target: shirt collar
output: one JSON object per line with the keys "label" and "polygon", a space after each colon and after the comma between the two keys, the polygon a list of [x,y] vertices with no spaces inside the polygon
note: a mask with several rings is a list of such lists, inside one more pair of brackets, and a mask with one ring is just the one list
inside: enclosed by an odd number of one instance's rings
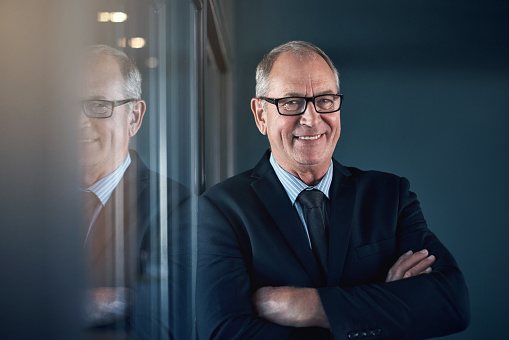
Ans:
{"label": "shirt collar", "polygon": [[315,189],[319,190],[329,199],[329,190],[331,185],[333,173],[333,167],[332,160],[326,173],[324,176],[316,186],[309,186],[307,185],[299,179],[289,173],[280,166],[275,160],[271,152],[270,158],[270,162],[278,178],[282,184],[286,191],[293,205],[294,205],[297,198],[300,193],[304,190],[308,190]]}
{"label": "shirt collar", "polygon": [[129,152],[124,161],[118,168],[108,175],[98,181],[89,187],[81,190],[93,192],[99,199],[104,207],[110,197],[113,191],[120,181],[131,162],[131,158]]}

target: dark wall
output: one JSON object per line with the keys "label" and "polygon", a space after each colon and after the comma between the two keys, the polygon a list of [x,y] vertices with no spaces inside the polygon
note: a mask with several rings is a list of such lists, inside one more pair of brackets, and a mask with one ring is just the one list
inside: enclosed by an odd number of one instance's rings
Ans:
{"label": "dark wall", "polygon": [[263,55],[277,45],[292,40],[307,40],[319,46],[333,59],[341,74],[341,91],[346,97],[341,111],[342,133],[334,156],[345,165],[392,172],[408,178],[419,197],[429,226],[454,254],[465,275],[471,296],[472,322],[468,331],[447,339],[496,339],[504,336],[508,316],[509,290],[505,288],[509,279],[506,262],[509,257],[507,242],[509,235],[509,160],[509,133],[508,38],[508,14],[507,1],[424,1],[390,0],[335,1],[327,0],[305,1],[239,1],[236,5],[234,80],[235,141],[236,173],[251,168],[268,146],[268,140],[257,131],[250,109],[250,99],[254,94],[254,73],[256,65]]}

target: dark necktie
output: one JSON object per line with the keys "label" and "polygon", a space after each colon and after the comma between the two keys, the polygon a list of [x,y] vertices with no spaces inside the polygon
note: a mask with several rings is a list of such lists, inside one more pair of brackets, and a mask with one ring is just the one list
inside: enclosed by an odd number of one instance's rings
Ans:
{"label": "dark necktie", "polygon": [[93,192],[87,191],[82,191],[81,194],[82,203],[83,211],[82,209],[83,217],[83,224],[86,231],[85,235],[87,234],[95,212],[100,203],[99,199]]}
{"label": "dark necktie", "polygon": [[85,253],[87,261],[88,279],[92,286],[100,286],[107,282],[107,275],[112,269],[108,270],[107,260],[108,256],[105,250],[109,249],[104,246],[105,242],[105,227],[100,217],[94,222],[94,226],[90,227],[93,221],[94,214],[100,204],[101,204],[99,199],[93,192],[87,191],[82,191],[81,193],[84,234],[84,241]]}
{"label": "dark necktie", "polygon": [[327,274],[328,252],[328,232],[326,228],[326,225],[322,208],[322,203],[324,195],[321,191],[313,189],[314,190],[305,190],[300,193],[298,197],[299,202],[302,203],[305,222],[306,222],[311,242],[312,250],[325,278]]}

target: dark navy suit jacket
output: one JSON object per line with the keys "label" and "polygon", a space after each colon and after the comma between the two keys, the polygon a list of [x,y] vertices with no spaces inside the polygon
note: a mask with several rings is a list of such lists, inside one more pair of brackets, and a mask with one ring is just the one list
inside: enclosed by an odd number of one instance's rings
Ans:
{"label": "dark navy suit jacket", "polygon": [[[320,276],[302,224],[283,187],[269,162],[268,151],[254,169],[233,177],[211,188],[200,198],[198,234],[197,318],[199,339],[349,339],[365,337],[373,339],[419,339],[444,335],[462,330],[469,324],[468,294],[463,277],[450,253],[427,227],[415,194],[409,191],[409,183],[406,179],[385,173],[347,168],[333,160],[334,173],[330,191],[328,282],[320,284]],[[317,288],[331,328],[296,328],[280,326],[258,318],[251,305],[251,294],[262,286],[288,286]],[[384,284],[388,270],[402,254],[409,250],[418,251],[425,248],[437,257],[432,273]]]}
{"label": "dark navy suit jacket", "polygon": [[[131,163],[92,227],[87,243],[89,247],[86,253],[94,255],[89,264],[92,287],[128,287],[132,293],[132,309],[128,311],[127,318],[92,329],[95,338],[107,337],[113,334],[126,334],[137,339],[189,339],[191,335],[191,286],[191,267],[189,215],[188,203],[190,195],[189,190],[182,185],[170,179],[166,179],[167,189],[167,215],[161,214],[160,186],[162,178],[159,174],[148,169],[135,151],[130,149]],[[161,245],[163,236],[167,241],[167,256],[162,258]],[[168,286],[167,295],[161,289],[162,285]],[[168,268],[166,273],[162,271],[164,267]],[[163,230],[164,224],[168,228]]]}

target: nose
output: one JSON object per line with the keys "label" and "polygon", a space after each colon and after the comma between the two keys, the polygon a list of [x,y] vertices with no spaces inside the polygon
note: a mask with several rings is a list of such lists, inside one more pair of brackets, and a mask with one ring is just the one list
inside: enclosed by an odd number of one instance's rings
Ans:
{"label": "nose", "polygon": [[307,105],[306,109],[303,114],[300,115],[300,124],[312,127],[316,126],[321,119],[320,114],[316,112],[313,102],[308,102]]}

